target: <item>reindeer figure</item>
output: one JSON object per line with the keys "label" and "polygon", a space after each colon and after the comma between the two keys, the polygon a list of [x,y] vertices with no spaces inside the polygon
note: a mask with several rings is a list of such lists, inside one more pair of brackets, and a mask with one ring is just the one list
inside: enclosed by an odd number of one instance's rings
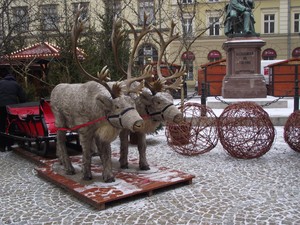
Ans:
{"label": "reindeer figure", "polygon": [[[133,49],[129,58],[129,60],[127,72],[121,68],[120,63],[116,61],[117,66],[119,67],[123,74],[130,80],[134,55],[140,42],[144,36],[150,32],[154,31],[158,34],[160,41],[160,45],[161,47],[157,65],[158,79],[154,81],[146,80],[146,86],[139,95],[131,94],[130,95],[135,102],[139,114],[148,118],[144,120],[145,124],[144,129],[136,132],[138,142],[137,143],[139,154],[139,166],[141,170],[150,170],[146,155],[146,134],[155,132],[155,131],[162,122],[170,122],[179,123],[184,120],[181,113],[173,103],[173,97],[166,91],[172,89],[179,89],[182,85],[182,77],[185,73],[185,69],[182,68],[171,76],[167,78],[163,77],[161,71],[161,61],[164,53],[168,45],[178,37],[178,34],[173,35],[175,25],[172,21],[169,39],[165,41],[161,33],[156,29],[152,30],[150,26],[148,26],[144,23],[143,27],[139,35],[132,24],[125,19],[121,19],[129,25],[134,37],[134,42]],[[121,168],[128,168],[128,137],[131,131],[123,128],[119,136],[121,141],[120,152],[120,158],[119,160]],[[121,21],[119,20],[114,22],[114,27],[111,40],[112,40],[112,45],[114,49],[115,59],[117,60],[117,46],[124,32],[120,28]],[[151,73],[152,68],[148,66],[145,68],[144,73]],[[169,85],[164,84],[169,80],[175,79],[175,82]],[[144,21],[148,21],[145,14]],[[132,86],[138,85],[136,82]]]}
{"label": "reindeer figure", "polygon": [[[79,18],[82,8],[77,11],[72,32],[72,41],[75,60],[82,73],[94,80],[81,84],[59,84],[53,90],[50,97],[51,105],[55,118],[55,123],[58,128],[57,135],[57,155],[64,167],[67,174],[74,174],[75,172],[67,152],[65,144],[66,136],[66,130],[71,129],[78,128],[78,131],[83,154],[82,165],[83,179],[88,180],[92,179],[91,166],[91,144],[95,141],[103,166],[103,180],[106,182],[114,182],[114,177],[112,172],[111,153],[111,148],[110,143],[116,139],[122,129],[128,129],[134,132],[142,130],[144,125],[143,121],[136,109],[134,102],[130,97],[123,94],[123,84],[117,83],[110,87],[107,83],[109,76],[108,70],[105,67],[96,77],[86,72],[83,68],[78,60],[76,48],[78,38],[83,29],[84,21]],[[130,83],[146,78],[141,76],[140,78],[132,79],[126,81],[125,92],[129,93]],[[86,126],[81,126],[84,124],[89,124]]]}

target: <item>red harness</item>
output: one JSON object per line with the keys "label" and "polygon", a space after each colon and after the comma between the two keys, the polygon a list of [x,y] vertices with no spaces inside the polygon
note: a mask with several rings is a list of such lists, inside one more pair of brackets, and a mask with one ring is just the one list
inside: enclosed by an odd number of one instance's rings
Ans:
{"label": "red harness", "polygon": [[86,123],[75,126],[71,128],[57,128],[57,130],[68,131],[72,131],[80,129],[80,128],[88,126],[98,122],[107,119],[107,117],[105,116],[100,118],[99,118],[95,120],[90,121]]}
{"label": "red harness", "polygon": [[[107,117],[105,116],[100,118],[99,118],[88,122],[83,124],[78,125],[71,128],[66,128],[60,127],[62,128],[57,128],[57,130],[68,131],[74,131],[80,129],[80,128],[88,126],[93,124],[107,119]],[[147,119],[151,118],[151,116],[147,114],[140,117],[144,118],[142,119]]]}

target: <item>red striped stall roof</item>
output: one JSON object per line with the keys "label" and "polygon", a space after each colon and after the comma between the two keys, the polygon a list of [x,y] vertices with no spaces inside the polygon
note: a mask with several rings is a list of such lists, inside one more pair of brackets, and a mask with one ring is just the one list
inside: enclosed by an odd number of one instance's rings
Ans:
{"label": "red striped stall roof", "polygon": [[[19,50],[6,55],[5,57],[11,59],[43,59],[56,58],[60,58],[60,48],[47,42],[43,42],[41,43],[37,43],[33,45]],[[78,53],[77,51],[78,56],[80,59],[84,59],[85,54],[83,50],[77,49]]]}

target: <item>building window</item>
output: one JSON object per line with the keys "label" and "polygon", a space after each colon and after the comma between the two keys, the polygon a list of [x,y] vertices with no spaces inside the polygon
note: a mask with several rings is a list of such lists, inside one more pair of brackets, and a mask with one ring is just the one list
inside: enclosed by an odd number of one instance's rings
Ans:
{"label": "building window", "polygon": [[121,6],[122,8],[121,1],[122,0],[114,0],[113,5],[114,16],[115,15],[117,15],[118,18],[121,14],[122,9]]}
{"label": "building window", "polygon": [[217,17],[210,17],[209,20],[209,35],[212,36],[219,36],[220,34],[220,25],[219,18]]}
{"label": "building window", "polygon": [[277,55],[277,54],[275,50],[271,48],[269,48],[265,49],[262,53],[262,59],[265,60],[272,60],[276,59]]}
{"label": "building window", "polygon": [[195,60],[195,56],[193,52],[189,51],[184,52],[181,56],[181,59],[183,62],[186,68],[187,72],[186,80],[192,80],[194,79],[193,74],[193,61]]}
{"label": "building window", "polygon": [[148,17],[146,23],[148,25],[155,22],[154,11],[154,1],[152,0],[139,0],[139,25],[143,25],[144,23],[144,15],[145,13]]}
{"label": "building window", "polygon": [[81,2],[77,3],[72,3],[73,7],[73,14],[75,15],[78,9],[79,4],[81,9],[82,7],[83,9],[81,15],[82,20],[83,19],[85,19],[89,18],[88,16],[89,6],[89,2]]}
{"label": "building window", "polygon": [[139,49],[138,54],[138,65],[143,66],[157,61],[158,59],[158,53],[156,49],[156,48],[149,44],[145,44]]}
{"label": "building window", "polygon": [[194,0],[182,0],[182,4],[190,4],[194,3]]}
{"label": "building window", "polygon": [[264,33],[267,34],[271,34],[275,33],[275,14],[265,14],[264,17]]}
{"label": "building window", "polygon": [[294,33],[300,33],[300,13],[295,13],[294,16]]}
{"label": "building window", "polygon": [[194,68],[193,63],[193,61],[191,60],[187,60],[183,62],[185,63],[184,64],[186,67],[187,73],[186,80],[192,80],[194,79],[193,72],[193,66]]}
{"label": "building window", "polygon": [[191,37],[193,33],[192,20],[192,18],[183,18],[182,20],[183,36],[186,37]]}
{"label": "building window", "polygon": [[51,5],[44,5],[40,6],[41,20],[41,29],[49,31],[49,30],[53,30],[57,29],[58,23],[59,22],[57,9],[57,5],[53,4],[49,4]]}
{"label": "building window", "polygon": [[26,6],[22,7],[14,7],[12,8],[13,16],[13,21],[15,29],[17,32],[28,31],[29,29],[29,20],[28,7]]}

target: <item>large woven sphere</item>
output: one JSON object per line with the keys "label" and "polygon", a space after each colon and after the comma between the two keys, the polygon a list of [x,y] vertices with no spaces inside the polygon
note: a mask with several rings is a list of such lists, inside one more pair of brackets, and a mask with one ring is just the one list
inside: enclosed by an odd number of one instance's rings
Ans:
{"label": "large woven sphere", "polygon": [[294,150],[298,152],[300,152],[300,111],[294,111],[289,117],[284,127],[284,139],[287,144]]}
{"label": "large woven sphere", "polygon": [[222,145],[227,152],[234,157],[239,158],[248,159],[260,157],[270,150],[275,136],[275,130],[273,125],[268,115],[261,106],[253,102],[240,102],[227,106],[222,113],[219,118],[218,130],[220,141]]}
{"label": "large woven sphere", "polygon": [[187,103],[183,105],[182,113],[183,111],[184,122],[180,124],[167,123],[166,129],[166,133],[168,144],[177,152],[181,154],[190,156],[195,155],[202,154],[209,151],[214,148],[217,144],[218,140],[217,127],[217,118],[213,111],[208,107],[204,105],[197,103]]}

